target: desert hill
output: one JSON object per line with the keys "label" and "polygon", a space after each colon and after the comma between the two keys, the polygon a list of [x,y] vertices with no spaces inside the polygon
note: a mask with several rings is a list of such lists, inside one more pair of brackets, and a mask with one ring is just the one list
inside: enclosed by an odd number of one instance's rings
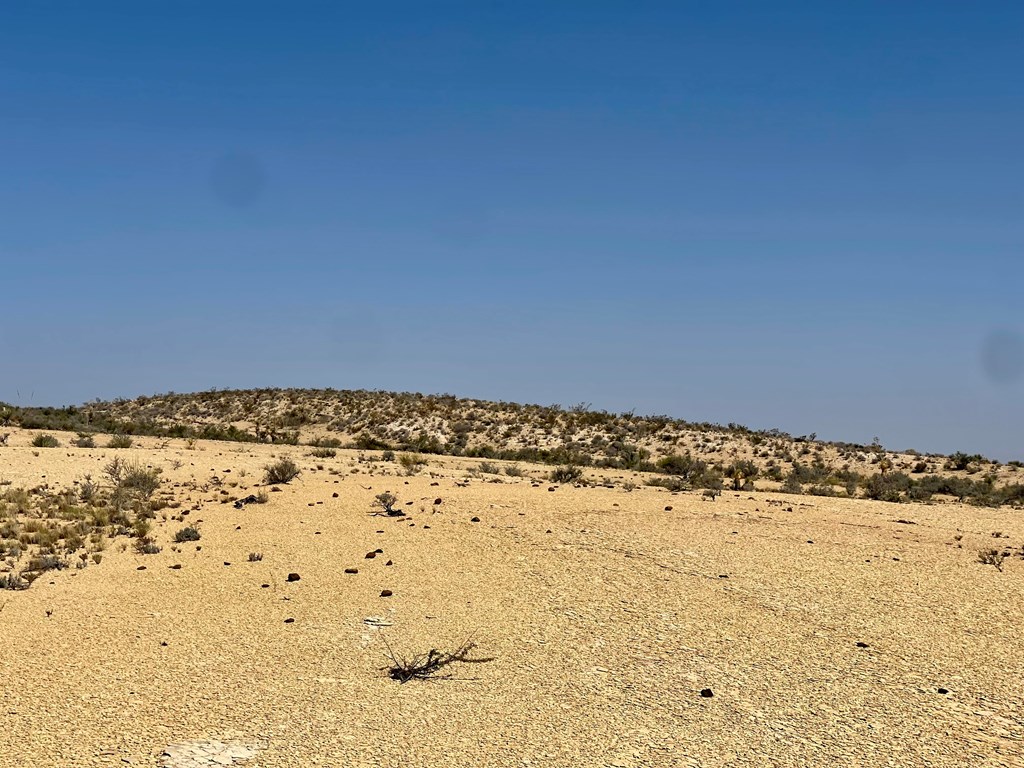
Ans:
{"label": "desert hill", "polygon": [[693,423],[664,416],[642,416],[590,410],[586,404],[565,408],[430,395],[359,390],[262,389],[172,393],[65,408],[20,408],[0,405],[0,423],[31,429],[56,429],[123,434],[295,444],[311,444],[597,467],[648,472],[661,476],[647,479],[674,488],[766,488],[824,496],[864,497],[889,501],[956,499],[982,505],[1024,503],[1020,461],[1005,464],[962,452],[949,456],[886,449],[876,441],[873,445],[818,441],[815,435],[795,437],[777,429],[756,431],[736,424]]}

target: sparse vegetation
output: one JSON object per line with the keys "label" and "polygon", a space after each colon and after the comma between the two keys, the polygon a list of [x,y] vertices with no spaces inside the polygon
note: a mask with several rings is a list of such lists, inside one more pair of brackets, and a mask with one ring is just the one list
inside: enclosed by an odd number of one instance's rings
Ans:
{"label": "sparse vegetation", "polygon": [[113,449],[124,449],[131,448],[133,444],[133,440],[129,435],[123,434],[116,434],[111,436],[107,444],[107,447]]}
{"label": "sparse vegetation", "polygon": [[56,437],[49,434],[38,434],[33,439],[31,443],[33,447],[42,448],[52,448],[59,447],[60,444]]}

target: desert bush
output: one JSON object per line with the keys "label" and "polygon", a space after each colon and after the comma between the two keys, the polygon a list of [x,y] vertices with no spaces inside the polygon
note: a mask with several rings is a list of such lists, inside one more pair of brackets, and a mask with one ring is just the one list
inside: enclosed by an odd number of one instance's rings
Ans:
{"label": "desert bush", "polygon": [[510,465],[505,467],[505,475],[512,477],[521,477],[525,474],[523,469],[517,465]]}
{"label": "desert bush", "polygon": [[904,500],[904,494],[908,492],[912,485],[912,480],[905,474],[901,472],[890,472],[888,473],[878,473],[870,476],[864,485],[864,493],[866,498],[890,502],[900,502]]}
{"label": "desert bush", "polygon": [[122,497],[133,495],[146,500],[156,491],[160,484],[159,474],[156,469],[150,469],[136,460],[132,461],[126,461],[116,456],[105,468],[105,473],[114,486],[114,494]]}
{"label": "desert bush", "polygon": [[400,466],[409,474],[413,474],[428,463],[426,459],[421,455],[417,453],[403,453],[398,458]]}
{"label": "desert bush", "polygon": [[73,442],[73,446],[80,448],[95,448],[96,444],[94,438],[89,433],[79,433],[77,437]]}
{"label": "desert bush", "polygon": [[326,447],[313,448],[310,455],[316,458],[336,458],[337,452],[334,448]]}
{"label": "desert bush", "polygon": [[265,483],[271,485],[284,484],[289,482],[300,474],[300,470],[296,463],[290,459],[286,458],[282,458],[277,461],[265,467]]}
{"label": "desert bush", "polygon": [[56,437],[49,434],[37,434],[32,441],[32,446],[40,448],[50,448],[59,447],[60,444]]}
{"label": "desert bush", "polygon": [[1002,551],[993,548],[983,549],[978,552],[978,561],[983,564],[993,565],[997,570],[1002,571],[1002,567],[1005,557]]}
{"label": "desert bush", "polygon": [[132,447],[133,441],[129,435],[121,434],[116,434],[111,436],[107,444],[107,448],[116,449],[126,449]]}
{"label": "desert bush", "polygon": [[780,487],[780,491],[784,493],[799,494],[803,493],[803,487],[796,473],[791,472],[786,476]]}
{"label": "desert bush", "polygon": [[317,448],[332,448],[336,449],[341,447],[342,444],[340,440],[335,438],[320,437],[310,442],[310,446]]}
{"label": "desert bush", "polygon": [[158,554],[161,550],[154,540],[148,537],[136,538],[135,545],[135,549],[139,554],[148,555]]}
{"label": "desert bush", "polygon": [[647,485],[654,487],[662,487],[672,492],[679,492],[691,489],[691,485],[680,477],[676,476],[660,477],[649,478],[646,482]]}
{"label": "desert bush", "polygon": [[0,574],[0,590],[24,590],[29,587],[29,583],[23,579],[21,575],[13,573],[7,573],[5,574]]}
{"label": "desert bush", "polygon": [[501,467],[489,461],[483,461],[477,467],[477,471],[486,474],[501,474]]}
{"label": "desert bush", "polygon": [[400,510],[395,510],[394,507],[398,500],[396,496],[390,492],[384,492],[375,496],[374,503],[374,508],[380,508],[384,514],[394,517],[400,516],[404,516],[404,512]]}
{"label": "desert bush", "polygon": [[581,481],[583,477],[583,473],[580,467],[573,465],[567,465],[554,469],[550,476],[552,482],[563,484],[568,484],[577,483]]}
{"label": "desert bush", "polygon": [[198,529],[193,526],[188,526],[178,530],[174,536],[174,541],[177,543],[191,542],[200,540],[201,535]]}

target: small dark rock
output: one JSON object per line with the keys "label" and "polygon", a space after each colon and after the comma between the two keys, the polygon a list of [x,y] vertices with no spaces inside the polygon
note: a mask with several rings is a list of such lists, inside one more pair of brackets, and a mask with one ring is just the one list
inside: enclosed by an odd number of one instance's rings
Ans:
{"label": "small dark rock", "polygon": [[472,519],[471,517],[471,522],[480,522],[480,518],[475,516]]}
{"label": "small dark rock", "polygon": [[141,565],[137,567],[138,572],[139,571],[142,571],[146,570],[146,566],[142,565]]}
{"label": "small dark rock", "polygon": [[949,693],[949,690],[945,688],[941,687],[940,686],[937,690],[938,693],[944,695]]}
{"label": "small dark rock", "polygon": [[294,623],[295,619],[293,618],[286,618],[283,622],[287,624]]}
{"label": "small dark rock", "polygon": [[333,493],[332,494],[332,498],[338,498],[339,496],[340,495],[336,492],[335,492]]}
{"label": "small dark rock", "polygon": [[270,584],[264,583],[265,584],[261,584],[261,588],[269,588],[270,586]]}
{"label": "small dark rock", "polygon": [[393,561],[392,560],[388,560],[385,564],[385,566],[391,566],[393,565]]}
{"label": "small dark rock", "polygon": [[714,696],[713,692],[710,688],[706,688],[701,690],[700,695],[704,698],[710,698]]}
{"label": "small dark rock", "polygon": [[377,553],[375,552],[369,552],[365,554],[365,559],[373,559],[375,558]]}
{"label": "small dark rock", "polygon": [[181,564],[175,564],[170,566],[169,565],[170,569],[174,569],[177,570],[182,568]]}
{"label": "small dark rock", "polygon": [[380,597],[389,597],[393,595],[392,591],[387,589],[383,589],[380,594]]}
{"label": "small dark rock", "polygon": [[672,511],[673,509],[674,508],[670,505],[666,506],[665,505],[664,511]]}
{"label": "small dark rock", "polygon": [[297,581],[301,578],[299,574],[294,572],[288,574],[287,579],[288,582],[293,582]]}
{"label": "small dark rock", "polygon": [[856,643],[856,647],[861,648],[867,648],[870,646],[866,643],[860,641]]}
{"label": "small dark rock", "polygon": [[438,505],[442,504],[442,500],[439,496],[437,499],[436,497],[433,503],[434,505]]}
{"label": "small dark rock", "polygon": [[358,569],[356,568],[347,568],[343,571],[347,574],[356,574],[358,573]]}

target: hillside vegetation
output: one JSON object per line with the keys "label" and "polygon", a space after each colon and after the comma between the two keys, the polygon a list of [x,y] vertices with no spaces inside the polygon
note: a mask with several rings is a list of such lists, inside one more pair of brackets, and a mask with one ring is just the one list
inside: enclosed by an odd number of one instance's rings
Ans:
{"label": "hillside vegetation", "polygon": [[[818,441],[815,435],[794,436],[778,430],[752,430],[737,424],[694,423],[659,415],[648,416],[592,410],[585,403],[573,407],[526,405],[433,395],[355,390],[261,389],[173,393],[64,408],[24,408],[0,404],[0,424],[29,429],[75,431],[86,442],[93,433],[289,444],[399,451],[611,469],[651,473],[644,481],[678,490],[691,488],[778,491],[826,496],[862,497],[886,501],[960,500],[982,505],[1024,505],[1020,462],[1005,464],[961,452],[948,456],[885,449],[877,440],[871,445]],[[572,471],[562,477],[580,477]]]}

